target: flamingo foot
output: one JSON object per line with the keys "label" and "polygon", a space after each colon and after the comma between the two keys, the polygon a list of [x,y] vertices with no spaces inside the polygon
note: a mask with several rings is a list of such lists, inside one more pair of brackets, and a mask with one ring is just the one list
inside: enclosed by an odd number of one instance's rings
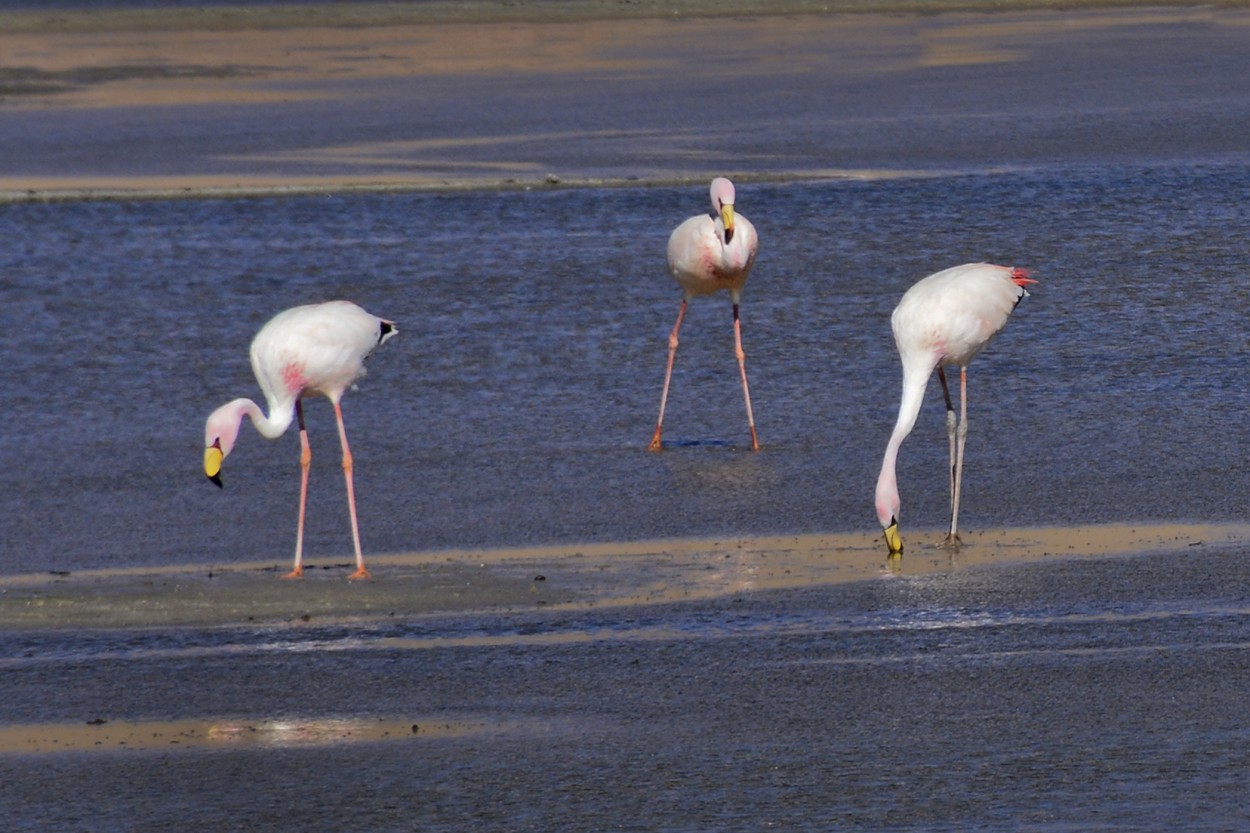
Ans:
{"label": "flamingo foot", "polygon": [[651,440],[647,450],[652,451],[658,451],[662,450],[661,428],[658,426]]}
{"label": "flamingo foot", "polygon": [[757,438],[756,431],[754,425],[750,426],[750,430],[752,445],[752,451],[759,451],[759,444]]}
{"label": "flamingo foot", "polygon": [[940,546],[945,549],[958,551],[962,544],[962,542],[958,535],[953,533],[948,533]]}
{"label": "flamingo foot", "polygon": [[371,575],[365,567],[361,566],[346,578],[351,581],[372,579]]}
{"label": "flamingo foot", "polygon": [[283,580],[297,579],[301,579],[303,575],[303,571],[302,566],[297,566],[290,572],[282,577]]}

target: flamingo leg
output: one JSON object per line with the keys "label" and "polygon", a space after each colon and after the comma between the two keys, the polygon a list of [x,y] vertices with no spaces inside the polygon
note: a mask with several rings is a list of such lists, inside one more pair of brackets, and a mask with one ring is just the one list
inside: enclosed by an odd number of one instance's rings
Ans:
{"label": "flamingo leg", "polygon": [[311,451],[303,416],[301,401],[297,399],[295,405],[300,437],[301,449],[300,459],[301,473],[301,485],[297,534],[293,571],[282,577],[288,579],[301,578],[303,573],[302,562],[302,553],[306,511],[306,500],[310,469],[311,457]]}
{"label": "flamingo leg", "polygon": [[957,526],[962,480],[962,472],[968,427],[967,418],[966,368],[961,367],[960,374],[961,383],[960,387],[961,409],[958,433],[958,448],[955,467],[952,506],[951,525],[946,543],[958,546],[960,541],[957,531]]}
{"label": "flamingo leg", "polygon": [[957,445],[956,440],[957,426],[955,410],[952,401],[943,369],[939,364],[937,371],[943,394],[946,408],[946,421],[949,443],[949,484],[950,504],[952,515],[955,510],[956,478],[956,457]]}
{"label": "flamingo leg", "polygon": [[339,402],[335,401],[334,406],[339,434],[342,447],[342,467],[344,472],[348,503],[357,568],[355,572],[348,576],[349,580],[367,579],[372,577],[364,565],[359,532],[353,480],[353,461],[347,438],[343,419]]}
{"label": "flamingo leg", "polygon": [[745,355],[742,345],[739,311],[739,304],[735,301],[733,305],[733,314],[735,345],[735,353],[739,367],[743,389],[748,422],[752,443],[752,449],[757,452],[759,448],[749,392],[749,388],[745,366]]}
{"label": "flamingo leg", "polygon": [[657,451],[662,449],[662,423],[666,406],[675,356],[678,345],[678,334],[686,312],[687,304],[687,299],[683,298],[675,325],[669,337],[669,351],[665,376],[656,428],[647,450]]}

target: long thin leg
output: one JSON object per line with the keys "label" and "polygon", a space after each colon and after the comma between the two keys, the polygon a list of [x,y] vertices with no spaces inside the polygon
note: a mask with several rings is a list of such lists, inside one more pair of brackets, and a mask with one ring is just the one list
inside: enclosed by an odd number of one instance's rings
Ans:
{"label": "long thin leg", "polygon": [[949,442],[949,485],[950,507],[954,513],[956,484],[955,470],[956,466],[956,415],[943,369],[939,364],[937,371],[945,402],[946,410],[946,420]]}
{"label": "long thin leg", "polygon": [[687,299],[683,298],[675,325],[669,337],[669,351],[665,379],[660,404],[659,414],[655,431],[652,439],[647,450],[657,451],[662,449],[662,423],[664,416],[671,378],[675,355],[678,345],[678,335],[687,307]]}
{"label": "long thin leg", "polygon": [[344,472],[357,569],[354,573],[348,576],[349,580],[366,579],[371,577],[364,565],[358,525],[353,479],[353,461],[346,434],[340,404],[336,401],[334,406],[343,455],[342,460],[342,467]]}
{"label": "long thin leg", "polygon": [[745,354],[742,346],[741,331],[739,315],[739,304],[735,301],[733,305],[733,314],[735,345],[735,354],[738,362],[743,388],[748,421],[752,443],[752,450],[759,450],[749,391],[749,387],[745,367]]}
{"label": "long thin leg", "polygon": [[958,433],[958,449],[956,462],[951,523],[948,542],[957,545],[961,542],[956,531],[957,527],[962,479],[962,472],[968,427],[967,420],[966,368],[961,367],[961,387],[960,391],[961,409]]}
{"label": "long thin leg", "polygon": [[302,577],[302,554],[306,509],[306,501],[311,459],[311,451],[303,416],[301,401],[297,399],[295,407],[299,430],[301,447],[300,463],[301,469],[301,486],[296,545],[293,570],[282,578],[292,579]]}

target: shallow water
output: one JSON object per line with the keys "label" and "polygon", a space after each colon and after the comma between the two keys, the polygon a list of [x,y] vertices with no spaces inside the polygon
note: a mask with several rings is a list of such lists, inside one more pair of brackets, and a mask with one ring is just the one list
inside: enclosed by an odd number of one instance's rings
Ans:
{"label": "shallow water", "polygon": [[634,609],[540,610],[350,623],[299,620],[213,630],[116,629],[105,636],[89,630],[47,634],[4,646],[5,721],[30,734],[20,751],[0,754],[0,792],[10,830],[83,829],[420,830],[823,830],[847,827],[881,830],[1239,829],[1249,821],[1240,790],[1248,760],[1243,693],[1250,639],[1246,556],[1240,552],[1207,551],[1123,559],[1073,560],[762,593]]}
{"label": "shallow water", "polygon": [[[7,428],[0,432],[0,692],[0,800],[7,830],[943,830],[1244,829],[1248,547],[1188,534],[1148,555],[970,567],[963,559],[1005,527],[1155,520],[1219,523],[1244,519],[1245,210],[1250,182],[1240,16],[1150,13],[951,17],[932,28],[910,19],[775,58],[795,34],[731,41],[672,64],[667,41],[645,44],[655,60],[580,77],[464,75],[431,85],[332,78],[340,94],[254,108],[9,108],[0,128],[10,175],[336,174],[326,159],[251,153],[425,137],[426,121],[448,146],[387,161],[399,171],[556,171],[568,179],[674,177],[726,161],[764,177],[829,169],[924,170],[929,177],[739,185],[739,204],[764,241],[742,311],[762,451],[749,452],[725,298],[695,301],[682,336],[662,455],[647,453],[678,294],[662,263],[667,229],[705,206],[703,186],[0,205],[0,348]],[[1041,282],[974,366],[961,558],[926,549],[946,520],[945,429],[936,389],[900,459],[908,553],[903,569],[844,584],[839,553],[752,552],[753,535],[875,531],[871,492],[899,395],[888,313],[912,281],[943,267],[981,258],[1030,267]],[[266,442],[246,428],[218,492],[201,475],[203,419],[225,399],[258,393],[246,362],[254,330],[286,305],[348,296],[400,326],[345,404],[372,583],[343,581],[350,543],[331,413],[324,401],[308,406],[315,455],[308,552],[320,569],[298,584],[277,582],[294,543],[297,439]],[[724,65],[770,79],[741,100],[735,130],[718,130]],[[588,542],[620,540],[642,551],[582,556]],[[557,542],[527,559],[480,550]],[[745,580],[794,571],[784,585]],[[656,542],[669,535],[732,543]]]}
{"label": "shallow water", "polygon": [[[371,359],[370,373],[346,399],[366,553],[679,536],[873,529],[872,484],[897,403],[899,373],[887,326],[891,307],[913,279],[950,264],[983,258],[1032,267],[1040,283],[973,368],[965,529],[1134,519],[1239,520],[1248,477],[1240,464],[1245,240],[1235,230],[1250,186],[1250,167],[1232,163],[1078,167],[910,180],[743,185],[739,203],[765,241],[742,310],[762,451],[749,452],[725,299],[694,302],[682,336],[663,454],[647,453],[677,294],[661,263],[666,229],[702,206],[702,189],[674,188],[3,206],[5,292],[8,425],[0,440],[8,486],[0,497],[6,572],[287,561],[293,537],[297,441],[244,434],[217,490],[200,473],[203,418],[226,398],[257,393],[245,357],[251,334],[275,310],[312,299],[347,296],[397,321],[401,333]],[[1248,822],[1239,794],[1246,761],[1247,563],[1241,546],[1151,556],[1021,565],[627,607],[541,607],[554,587],[529,605],[460,614],[398,615],[362,605],[356,617],[289,614],[208,624],[12,629],[2,651],[5,732],[26,733],[0,755],[0,797],[11,829],[465,830],[1025,829],[1029,830],[1235,828]],[[939,394],[934,390],[901,459],[905,530],[923,543],[945,522],[945,433]],[[308,550],[315,564],[344,564],[350,544],[329,406],[308,408],[315,451]],[[130,605],[177,605],[180,591],[151,591],[140,576]],[[233,579],[253,595],[286,586],[264,573]]]}
{"label": "shallow water", "polygon": [[[345,399],[366,553],[614,539],[872,529],[875,473],[896,411],[900,375],[887,317],[911,281],[947,265],[982,259],[1031,267],[1040,282],[970,371],[970,426],[963,520],[967,528],[1123,520],[1235,520],[1241,516],[1245,338],[1241,323],[1247,243],[1236,231],[1250,188],[1250,168],[1229,163],[1134,167],[1103,166],[891,181],[743,185],[738,200],[764,241],[743,301],[744,336],[762,451],[750,454],[726,297],[694,300],[683,328],[662,454],[646,453],[679,295],[662,262],[667,229],[702,206],[701,188],[666,188],[2,206],[3,278],[8,429],[0,437],[7,486],[0,498],[6,573],[184,562],[212,564],[290,558],[298,486],[296,437],[267,442],[247,428],[226,466],[224,492],[206,483],[200,471],[203,420],[221,401],[260,394],[246,362],[251,335],[274,311],[305,301],[345,297],[396,321],[401,333],[370,359],[369,374]],[[945,432],[939,391],[935,383],[900,460],[904,530],[940,527],[946,511]],[[314,400],[308,409],[314,454],[308,548],[311,558],[342,559],[350,549],[337,442],[328,403]]]}

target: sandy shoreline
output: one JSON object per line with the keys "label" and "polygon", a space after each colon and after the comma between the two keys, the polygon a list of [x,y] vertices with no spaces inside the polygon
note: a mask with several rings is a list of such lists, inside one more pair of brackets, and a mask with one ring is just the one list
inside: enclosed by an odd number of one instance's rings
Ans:
{"label": "sandy shoreline", "polygon": [[312,557],[305,581],[284,583],[279,577],[288,565],[269,562],[91,570],[60,574],[26,574],[0,578],[0,630],[79,627],[137,627],[357,621],[398,616],[455,615],[485,611],[622,607],[693,601],[745,593],[936,573],[1053,559],[1118,557],[1157,552],[1207,552],[1250,541],[1250,525],[1109,524],[1073,527],[1000,529],[966,533],[963,548],[955,555],[933,545],[942,536],[935,530],[911,532],[903,559],[890,562],[877,534],[861,533],[704,539],[683,539],[377,555],[367,558],[375,580],[362,583],[346,582],[347,561]]}

